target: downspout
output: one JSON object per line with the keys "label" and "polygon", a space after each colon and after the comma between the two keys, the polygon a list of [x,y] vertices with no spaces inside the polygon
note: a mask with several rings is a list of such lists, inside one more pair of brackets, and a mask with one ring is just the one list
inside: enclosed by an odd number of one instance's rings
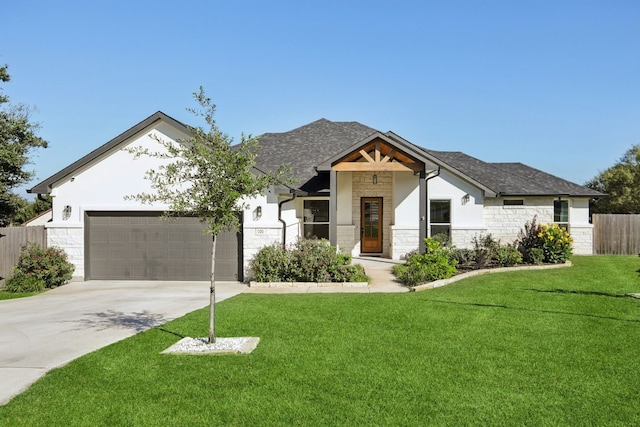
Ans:
{"label": "downspout", "polygon": [[296,199],[297,196],[295,191],[292,191],[292,196],[290,199],[286,199],[278,203],[278,218],[279,222],[281,222],[283,226],[282,233],[282,245],[283,249],[286,249],[286,229],[287,225],[286,223],[282,218],[282,207],[285,203],[290,202]]}
{"label": "downspout", "polygon": [[[438,166],[436,173],[425,178],[425,185],[426,199],[427,205],[429,204],[428,195],[428,181],[434,178],[439,176],[441,172],[441,166]],[[425,219],[426,223],[425,228],[426,226],[426,234],[428,237],[429,233],[429,229],[428,231],[430,215],[429,209],[426,209],[426,217]]]}
{"label": "downspout", "polygon": [[441,170],[441,166],[438,166],[438,168],[435,174],[430,176],[425,179],[425,182],[427,182],[432,179],[440,175]]}

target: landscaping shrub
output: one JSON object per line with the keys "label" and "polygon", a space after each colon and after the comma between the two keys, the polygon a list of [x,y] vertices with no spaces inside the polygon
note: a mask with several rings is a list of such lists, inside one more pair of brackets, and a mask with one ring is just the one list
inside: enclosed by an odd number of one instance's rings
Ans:
{"label": "landscaping shrub", "polygon": [[450,238],[448,234],[444,233],[439,233],[432,236],[430,238],[438,242],[443,246],[445,247],[449,247],[450,245]]}
{"label": "landscaping shrub", "polygon": [[534,249],[542,249],[542,238],[539,236],[541,229],[537,222],[537,216],[533,217],[532,221],[525,223],[524,228],[520,230],[517,238],[514,244],[522,254],[524,262],[536,264],[542,263],[543,259],[539,258],[539,251],[531,251]]}
{"label": "landscaping shrub", "polygon": [[478,236],[473,236],[472,242],[475,253],[475,260],[478,268],[483,268],[491,263],[492,260],[496,259],[498,250],[500,247],[499,241],[493,238],[492,234],[482,235]]}
{"label": "landscaping shrub", "polygon": [[302,239],[287,249],[283,249],[280,245],[276,244],[264,247],[258,252],[250,262],[250,266],[255,280],[261,282],[290,282],[294,281],[305,282],[362,282],[369,281],[361,265],[351,265],[351,257],[338,252],[335,247],[330,246],[326,240],[308,239]]}
{"label": "landscaping shrub", "polygon": [[42,292],[45,288],[45,284],[42,280],[37,277],[33,275],[29,275],[19,274],[6,279],[4,288],[2,290],[7,292],[16,293],[38,292]]}
{"label": "landscaping shrub", "polygon": [[250,268],[253,273],[254,279],[259,282],[267,282],[292,281],[289,271],[290,259],[290,254],[279,244],[275,243],[271,245],[263,247],[250,261]]}
{"label": "landscaping shrub", "polygon": [[542,247],[544,255],[544,262],[551,263],[565,263],[572,253],[572,246],[573,240],[568,231],[562,228],[558,224],[540,225],[540,231],[538,235],[542,241]]}
{"label": "landscaping shrub", "polygon": [[530,263],[538,265],[542,264],[544,261],[544,252],[542,248],[535,247],[530,249],[529,248],[528,254]]}
{"label": "landscaping shrub", "polygon": [[509,267],[514,266],[521,263],[523,259],[521,254],[518,249],[512,246],[507,245],[499,247],[496,257],[497,261],[499,265],[505,267]]}
{"label": "landscaping shrub", "polygon": [[339,257],[336,251],[335,247],[331,247],[326,240],[308,239],[299,239],[293,246],[291,253],[291,271],[296,281],[305,282],[330,282],[340,266],[344,265],[345,261],[344,257]]}
{"label": "landscaping shrub", "polygon": [[369,282],[369,277],[365,273],[364,267],[358,263],[354,265],[340,265],[334,273],[332,282]]}
{"label": "landscaping shrub", "polygon": [[472,266],[475,262],[475,252],[473,249],[459,248],[452,248],[450,251],[450,255],[453,260],[455,260],[457,265],[461,267],[465,267],[468,268]]}
{"label": "landscaping shrub", "polygon": [[14,277],[19,281],[26,282],[20,277],[32,276],[43,283],[45,288],[53,288],[67,283],[71,278],[75,267],[67,260],[67,256],[63,249],[55,247],[50,247],[44,248],[37,244],[33,243],[29,243],[25,246],[23,246],[17,263],[13,268]]}
{"label": "landscaping shrub", "polygon": [[569,232],[561,227],[557,224],[539,225],[536,222],[536,216],[532,221],[526,223],[523,230],[520,230],[518,237],[515,243],[522,255],[525,262],[536,264],[547,263],[565,263],[572,254],[572,245],[573,241]]}
{"label": "landscaping shrub", "polygon": [[410,255],[404,264],[398,264],[393,267],[392,271],[406,286],[414,286],[436,280],[448,278],[454,275],[457,271],[456,266],[456,262],[451,256],[450,250],[434,239],[429,238],[425,239],[426,247],[426,252],[421,254],[417,253]]}

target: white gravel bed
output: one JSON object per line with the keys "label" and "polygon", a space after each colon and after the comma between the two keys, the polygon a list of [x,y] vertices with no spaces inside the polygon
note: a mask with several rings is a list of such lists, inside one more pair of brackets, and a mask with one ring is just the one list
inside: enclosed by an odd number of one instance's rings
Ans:
{"label": "white gravel bed", "polygon": [[207,338],[196,338],[186,337],[162,352],[162,354],[199,354],[203,355],[208,354],[246,354],[251,352],[256,348],[259,341],[259,337],[244,337],[222,338],[216,338],[215,343],[209,344]]}

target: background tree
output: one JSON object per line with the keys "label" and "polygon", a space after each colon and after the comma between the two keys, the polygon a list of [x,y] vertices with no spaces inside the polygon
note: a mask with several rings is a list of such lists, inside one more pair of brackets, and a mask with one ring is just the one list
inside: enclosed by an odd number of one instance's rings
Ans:
{"label": "background tree", "polygon": [[[29,115],[30,111],[26,106],[20,104],[11,106],[9,98],[0,90],[0,226],[10,225],[14,216],[26,203],[25,199],[13,193],[14,189],[20,185],[28,182],[33,178],[34,173],[25,169],[26,165],[30,162],[29,157],[33,149],[47,147],[47,141],[36,135],[39,125],[30,121]],[[6,83],[10,81],[10,77],[5,66],[0,67],[0,82]]]}
{"label": "background tree", "polygon": [[283,166],[273,173],[261,173],[254,169],[259,147],[257,138],[242,136],[241,143],[232,147],[233,139],[218,129],[214,117],[216,107],[205,94],[201,86],[199,93],[193,93],[200,107],[188,110],[206,121],[207,128],[200,127],[190,128],[192,137],[174,143],[157,137],[160,150],[154,151],[141,147],[134,147],[128,150],[134,157],[147,156],[168,160],[156,170],[146,171],[146,178],[151,181],[154,192],[132,195],[127,198],[150,204],[160,202],[168,205],[169,209],[163,213],[165,217],[196,215],[205,225],[205,233],[212,235],[213,241],[211,260],[209,325],[209,343],[215,343],[215,261],[216,237],[221,231],[237,229],[239,225],[238,212],[247,207],[246,200],[260,194],[270,186],[283,182],[287,171]]}
{"label": "background tree", "polygon": [[608,194],[608,197],[596,200],[592,206],[592,213],[599,213],[636,214],[640,213],[640,145],[636,145],[627,151],[618,163],[602,172],[584,185],[590,188]]}
{"label": "background tree", "polygon": [[44,212],[50,209],[52,205],[52,197],[49,195],[40,195],[31,203],[24,199],[22,205],[15,214],[12,219],[12,225],[19,225],[30,219],[31,219]]}

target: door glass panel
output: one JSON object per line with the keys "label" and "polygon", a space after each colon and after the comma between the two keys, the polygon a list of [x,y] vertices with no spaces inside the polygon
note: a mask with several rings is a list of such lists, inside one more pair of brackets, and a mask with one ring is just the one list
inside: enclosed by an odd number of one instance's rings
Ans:
{"label": "door glass panel", "polygon": [[374,238],[378,236],[378,223],[379,207],[379,203],[375,201],[371,202],[365,202],[364,227],[364,237],[374,237]]}

